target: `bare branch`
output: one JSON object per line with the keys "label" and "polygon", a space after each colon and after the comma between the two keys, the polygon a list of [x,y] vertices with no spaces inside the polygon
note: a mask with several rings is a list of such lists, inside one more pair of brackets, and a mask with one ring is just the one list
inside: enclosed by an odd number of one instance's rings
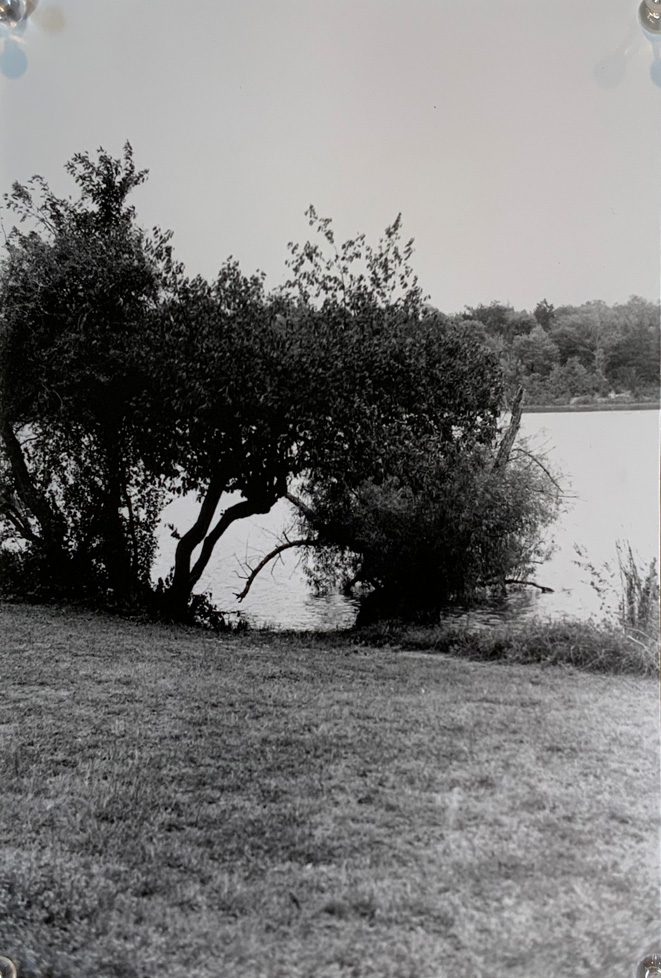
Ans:
{"label": "bare branch", "polygon": [[565,497],[567,495],[560,485],[547,468],[540,460],[537,456],[517,445],[516,452],[518,454],[523,454],[540,467],[559,492],[561,496]]}
{"label": "bare branch", "polygon": [[534,587],[539,589],[544,593],[554,593],[554,589],[546,586],[541,585],[529,580],[517,579],[513,579],[509,578],[504,580],[504,584],[510,584],[525,585]]}
{"label": "bare branch", "polygon": [[242,601],[247,595],[254,581],[258,575],[269,562],[280,554],[285,550],[300,546],[321,546],[320,541],[304,538],[285,542],[277,546],[264,557],[255,568],[251,570],[243,590],[235,595],[238,601]]}

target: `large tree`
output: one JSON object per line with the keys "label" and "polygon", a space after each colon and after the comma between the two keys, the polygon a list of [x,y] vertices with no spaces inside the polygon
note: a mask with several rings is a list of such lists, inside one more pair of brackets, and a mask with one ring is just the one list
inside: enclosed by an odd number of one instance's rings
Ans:
{"label": "large tree", "polygon": [[[511,444],[517,424],[506,437],[498,425],[504,397],[497,358],[473,323],[452,321],[427,306],[411,267],[412,242],[402,243],[399,218],[373,250],[362,236],[338,246],[330,222],[311,213],[311,222],[319,233],[318,242],[292,248],[288,295],[307,331],[318,330],[317,348],[330,389],[346,392],[329,415],[336,437],[317,437],[294,491],[287,494],[299,513],[299,534],[275,548],[273,555],[290,546],[306,545],[311,556],[311,575],[316,585],[362,586],[372,593],[365,606],[375,615],[436,615],[447,601],[520,578],[540,555],[540,528],[553,517],[558,490],[542,467]],[[254,567],[247,586],[267,560]]]}
{"label": "large tree", "polygon": [[305,450],[306,426],[312,409],[308,398],[310,355],[314,339],[289,326],[282,312],[283,304],[266,294],[262,275],[244,276],[236,262],[229,260],[211,284],[199,278],[185,283],[167,307],[153,359],[166,396],[159,416],[168,417],[179,492],[196,494],[199,506],[193,523],[180,534],[173,568],[162,595],[163,611],[175,618],[185,617],[190,598],[215,548],[234,521],[267,512],[285,494],[291,479],[299,473]]}
{"label": "large tree", "polygon": [[149,398],[157,386],[145,356],[161,303],[175,285],[179,272],[171,259],[168,235],[156,229],[149,236],[137,227],[128,196],[147,176],[136,169],[129,144],[119,160],[100,150],[96,158],[78,153],[65,168],[79,189],[76,200],[56,197],[42,178],[34,177],[26,186],[16,183],[4,202],[15,224],[8,236],[0,272],[0,515],[6,531],[23,540],[22,559],[32,567],[32,584],[38,589],[75,596],[110,595],[122,600],[141,600],[148,589],[161,484],[148,467],[155,453],[161,456],[165,442],[154,429]]}
{"label": "large tree", "polygon": [[[400,447],[439,430],[449,439],[457,426],[477,437],[496,426],[497,386],[491,363],[474,362],[469,372],[472,379],[480,374],[492,401],[476,400],[457,336],[450,344],[438,328],[440,317],[429,314],[421,324],[422,296],[408,263],[410,245],[402,245],[398,220],[373,250],[361,237],[345,244],[330,267],[319,245],[292,246],[290,261],[292,279],[284,289],[267,295],[261,276],[244,277],[235,262],[227,262],[213,286],[197,279],[183,287],[168,309],[160,349],[162,377],[171,371],[168,408],[179,421],[180,451],[178,458],[181,490],[198,494],[198,517],[179,539],[173,572],[163,597],[170,614],[180,617],[217,544],[234,520],[268,511],[280,498],[298,499],[297,490],[312,478],[325,477],[332,485],[351,487],[370,477],[384,477]],[[335,246],[330,225],[310,210],[310,221],[326,243]],[[361,274],[348,271],[352,265],[363,263]],[[320,542],[306,536],[305,546],[320,546]],[[448,390],[456,390],[451,403]]]}

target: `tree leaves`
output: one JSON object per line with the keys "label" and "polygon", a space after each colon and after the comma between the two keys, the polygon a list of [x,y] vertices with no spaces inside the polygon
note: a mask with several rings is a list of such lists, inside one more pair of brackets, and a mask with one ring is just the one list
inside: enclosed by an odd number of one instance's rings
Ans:
{"label": "tree leaves", "polygon": [[[507,474],[489,475],[503,395],[499,358],[472,323],[453,320],[428,307],[412,265],[413,241],[403,239],[400,214],[373,247],[362,234],[339,243],[330,220],[308,209],[314,240],[289,246],[289,281],[269,293],[262,273],[247,274],[229,257],[212,281],[188,276],[173,255],[170,232],[139,228],[129,194],[146,179],[127,143],[121,156],[76,154],[66,167],[78,190],[78,199],[57,198],[40,176],[14,188],[4,200],[18,222],[8,238],[0,275],[0,489],[3,526],[36,548],[50,536],[73,589],[148,594],[158,515],[167,494],[194,492],[201,504],[194,525],[180,534],[173,577],[159,599],[176,603],[175,615],[185,615],[191,592],[219,539],[234,520],[268,510],[297,484],[306,496],[304,540],[318,553],[317,565],[330,575],[333,566],[375,586],[416,578],[415,566],[433,568],[423,589],[427,595],[458,593],[487,572],[499,573],[520,558],[546,511],[535,508],[526,489],[515,492]],[[501,306],[486,308],[501,343],[518,334],[525,339],[536,322]],[[223,493],[240,493],[241,501],[223,509]]]}
{"label": "tree leaves", "polygon": [[[78,200],[56,198],[42,178],[35,176],[26,188],[16,184],[4,201],[20,222],[10,233],[0,273],[0,413],[6,426],[3,439],[6,451],[10,437],[18,439],[22,458],[41,497],[23,498],[43,530],[49,508],[67,528],[60,542],[59,565],[70,569],[66,588],[132,590],[148,587],[154,548],[153,533],[162,499],[160,471],[146,465],[159,455],[162,431],[154,418],[148,425],[149,401],[156,380],[146,361],[156,311],[176,272],[167,251],[169,236],[158,231],[151,240],[135,225],[133,209],[126,202],[131,191],[145,179],[145,171],[137,172],[128,143],[121,159],[115,160],[101,149],[96,160],[79,153],[66,167],[81,191]],[[12,469],[21,461],[15,454]]]}

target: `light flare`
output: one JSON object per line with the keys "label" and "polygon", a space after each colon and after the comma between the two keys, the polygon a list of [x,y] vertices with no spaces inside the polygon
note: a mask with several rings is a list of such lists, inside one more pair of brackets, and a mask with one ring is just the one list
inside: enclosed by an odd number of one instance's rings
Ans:
{"label": "light flare", "polygon": [[25,42],[23,37],[30,19],[42,30],[47,33],[58,33],[65,25],[65,18],[59,7],[51,5],[37,11],[39,0],[0,0],[0,72],[7,78],[13,79],[21,77],[28,68],[27,56],[24,50]]}

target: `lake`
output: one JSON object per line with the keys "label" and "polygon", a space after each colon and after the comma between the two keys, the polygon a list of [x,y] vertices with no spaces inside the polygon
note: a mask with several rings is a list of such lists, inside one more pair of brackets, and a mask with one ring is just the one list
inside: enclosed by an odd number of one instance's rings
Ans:
{"label": "lake", "polygon": [[[648,564],[659,552],[659,414],[657,410],[628,411],[533,413],[523,415],[521,434],[536,453],[545,456],[554,469],[563,474],[563,484],[572,497],[548,536],[555,549],[548,562],[538,569],[536,580],[554,591],[547,595],[528,587],[523,595],[515,595],[499,615],[510,618],[571,616],[585,618],[602,613],[601,600],[592,584],[587,562],[603,572],[606,564],[617,572],[616,541],[628,541],[643,563]],[[320,598],[309,593],[298,551],[287,551],[260,574],[245,601],[239,605],[234,594],[242,589],[248,564],[252,566],[273,547],[291,518],[291,507],[283,500],[267,515],[236,523],[220,542],[198,589],[208,591],[217,605],[227,611],[241,611],[251,624],[283,629],[335,629],[352,625],[356,612],[356,604],[337,595]],[[176,543],[164,525],[171,522],[182,532],[190,525],[197,509],[193,498],[176,499],[165,511],[160,536],[161,547],[155,570],[157,576],[165,574],[171,565]],[[580,558],[575,547],[579,546],[584,556]],[[614,595],[610,595],[610,607],[615,603]]]}

